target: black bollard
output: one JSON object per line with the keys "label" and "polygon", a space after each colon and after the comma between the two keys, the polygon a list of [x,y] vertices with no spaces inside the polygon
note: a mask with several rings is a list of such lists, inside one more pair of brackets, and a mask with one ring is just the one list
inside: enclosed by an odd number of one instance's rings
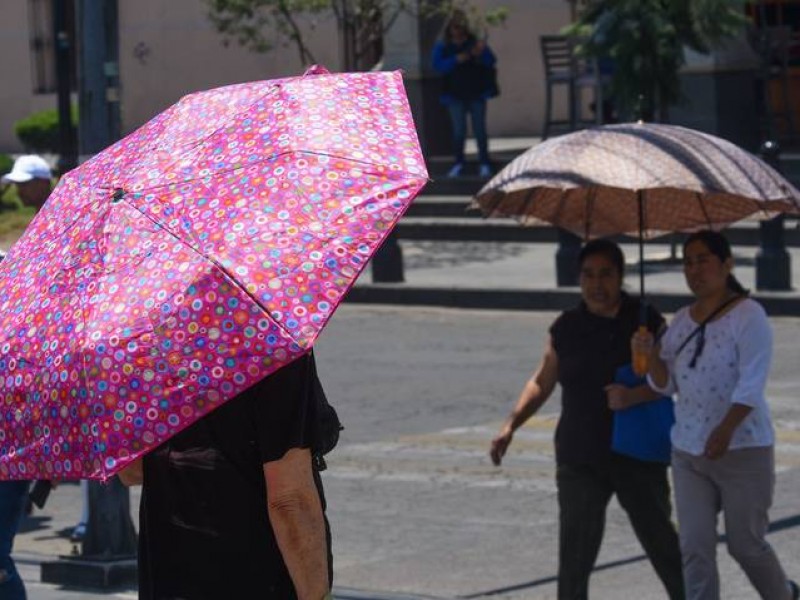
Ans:
{"label": "black bollard", "polygon": [[373,282],[378,283],[399,283],[405,281],[403,264],[402,251],[395,231],[392,231],[372,258],[371,265]]}
{"label": "black bollard", "polygon": [[41,582],[61,585],[105,589],[136,585],[137,579],[137,538],[130,514],[129,490],[115,476],[105,483],[89,481],[89,496],[90,512],[81,555],[60,556],[58,560],[46,561],[41,564]]}
{"label": "black bollard", "polygon": [[556,282],[558,287],[571,287],[579,285],[579,281],[578,258],[581,247],[581,239],[577,236],[565,230],[558,228],[558,241],[559,245],[556,254]]}
{"label": "black bollard", "polygon": [[137,540],[131,517],[129,491],[120,481],[118,477],[113,477],[106,483],[95,481],[89,481],[89,503],[91,508],[82,550],[84,558],[111,559],[119,559],[136,558]]}
{"label": "black bollard", "polygon": [[[755,265],[756,273],[756,289],[763,290],[785,291],[791,289],[791,257],[786,249],[784,238],[784,218],[782,214],[770,220],[760,222],[759,249],[757,253]],[[780,172],[780,147],[776,142],[768,141],[761,146],[761,155],[765,162]]]}

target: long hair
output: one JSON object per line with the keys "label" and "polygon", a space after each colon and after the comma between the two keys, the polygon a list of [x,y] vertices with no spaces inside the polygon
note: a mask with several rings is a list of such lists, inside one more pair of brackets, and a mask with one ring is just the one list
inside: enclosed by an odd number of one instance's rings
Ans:
{"label": "long hair", "polygon": [[[691,234],[686,240],[683,245],[683,250],[684,256],[688,246],[697,241],[701,242],[708,250],[712,254],[718,257],[722,262],[733,258],[731,247],[729,242],[725,236],[719,232],[711,230],[703,230]],[[729,273],[726,283],[729,290],[737,294],[748,296],[751,291],[744,287],[732,273]]]}
{"label": "long hair", "polygon": [[445,23],[440,35],[440,39],[446,44],[452,44],[453,42],[450,31],[452,25],[455,24],[460,25],[464,30],[468,40],[475,40],[476,36],[470,25],[469,19],[465,11],[461,9],[454,9]]}

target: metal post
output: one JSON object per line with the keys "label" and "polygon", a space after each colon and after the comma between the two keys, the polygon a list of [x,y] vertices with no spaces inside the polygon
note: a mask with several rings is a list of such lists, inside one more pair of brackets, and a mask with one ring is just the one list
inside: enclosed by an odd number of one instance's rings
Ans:
{"label": "metal post", "polygon": [[[79,59],[79,104],[80,108],[79,131],[80,156],[85,159],[107,147],[120,136],[117,85],[118,71],[117,67],[118,45],[117,0],[78,0],[77,11],[80,44]],[[136,546],[134,530],[130,517],[128,489],[116,482],[109,484],[91,481],[89,496],[90,515],[86,537],[93,542],[84,546],[84,555],[101,555],[120,556],[118,549],[127,548],[128,557],[134,555]],[[114,519],[127,520],[131,525],[114,523]],[[101,532],[92,530],[101,527]]]}
{"label": "metal post", "polygon": [[[78,45],[79,107],[78,146],[82,162],[119,139],[119,113],[117,87],[117,63],[118,49],[117,0],[76,0],[76,24]],[[130,513],[130,491],[115,477],[107,482],[89,481],[89,519],[81,556],[42,563],[41,578],[43,582],[104,588],[136,583],[136,558],[137,539]]]}
{"label": "metal post", "polygon": [[581,249],[581,239],[577,236],[565,230],[558,228],[558,249],[556,252],[556,282],[558,287],[573,286],[577,286],[579,282],[578,257]]}
{"label": "metal post", "polygon": [[[756,256],[756,288],[760,290],[768,290],[783,291],[791,289],[791,257],[785,247],[783,223],[784,219],[782,214],[770,220],[760,222],[760,246]],[[780,147],[775,141],[766,141],[761,148],[762,159],[780,172]]]}
{"label": "metal post", "polygon": [[71,108],[70,53],[75,50],[67,28],[66,5],[67,0],[53,0],[53,14],[54,38],[57,96],[57,104],[59,123],[59,149],[58,170],[59,174],[63,174],[77,166],[76,132],[72,123]]}

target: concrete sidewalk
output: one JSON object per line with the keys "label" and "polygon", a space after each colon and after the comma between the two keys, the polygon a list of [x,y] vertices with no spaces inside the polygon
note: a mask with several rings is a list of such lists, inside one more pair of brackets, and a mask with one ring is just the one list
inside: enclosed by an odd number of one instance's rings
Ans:
{"label": "concrete sidewalk", "polygon": [[[373,283],[370,268],[364,271],[345,301],[356,303],[434,306],[483,309],[562,310],[575,304],[579,298],[578,288],[560,288],[556,287],[555,256],[558,244],[504,241],[413,240],[400,238],[404,259],[405,281],[401,283]],[[651,302],[663,311],[672,312],[690,300],[679,261],[672,260],[668,238],[660,238],[645,245],[646,289]],[[796,289],[785,292],[763,292],[755,290],[755,259],[758,247],[734,245],[736,275],[773,316],[800,316],[800,292]],[[490,139],[490,151],[499,167],[542,140],[534,137]],[[627,284],[630,291],[638,293],[638,247],[634,244],[623,244],[628,263]],[[432,177],[442,181],[450,160],[445,157],[432,157],[428,160]],[[792,258],[792,281],[795,288],[800,287],[800,248],[789,247]],[[800,154],[784,154],[784,171],[800,174]],[[466,155],[469,163],[476,163],[477,152],[474,140],[467,140]],[[798,228],[797,222],[787,222],[786,229]],[[477,181],[464,181],[474,188]],[[509,227],[519,227],[509,218]],[[454,199],[468,197],[455,194]]]}
{"label": "concrete sidewalk", "polygon": [[[393,284],[374,284],[369,268],[364,271],[345,301],[353,303],[420,305],[468,308],[539,310],[562,310],[577,303],[579,296],[578,287],[556,288],[555,257],[557,245],[502,242],[473,242],[400,240],[404,258],[405,282]],[[645,247],[645,287],[650,301],[661,310],[671,312],[691,301],[683,276],[680,261],[670,260],[670,246],[663,243],[648,243]],[[800,316],[800,294],[796,289],[788,292],[761,292],[755,290],[755,257],[758,249],[751,247],[734,247],[736,265],[735,274],[773,316]],[[632,293],[639,293],[638,249],[636,245],[622,245],[627,261],[626,287]],[[792,282],[800,285],[800,248],[789,248],[792,259]]]}

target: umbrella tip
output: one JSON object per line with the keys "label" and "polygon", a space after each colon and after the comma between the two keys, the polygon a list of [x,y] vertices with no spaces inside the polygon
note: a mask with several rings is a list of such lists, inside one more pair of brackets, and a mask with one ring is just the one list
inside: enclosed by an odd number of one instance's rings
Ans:
{"label": "umbrella tip", "polygon": [[325,75],[331,73],[323,65],[314,64],[306,69],[303,75],[303,77],[314,75]]}
{"label": "umbrella tip", "polygon": [[122,188],[116,188],[113,195],[112,199],[112,203],[115,204],[121,202],[124,197],[126,193]]}

